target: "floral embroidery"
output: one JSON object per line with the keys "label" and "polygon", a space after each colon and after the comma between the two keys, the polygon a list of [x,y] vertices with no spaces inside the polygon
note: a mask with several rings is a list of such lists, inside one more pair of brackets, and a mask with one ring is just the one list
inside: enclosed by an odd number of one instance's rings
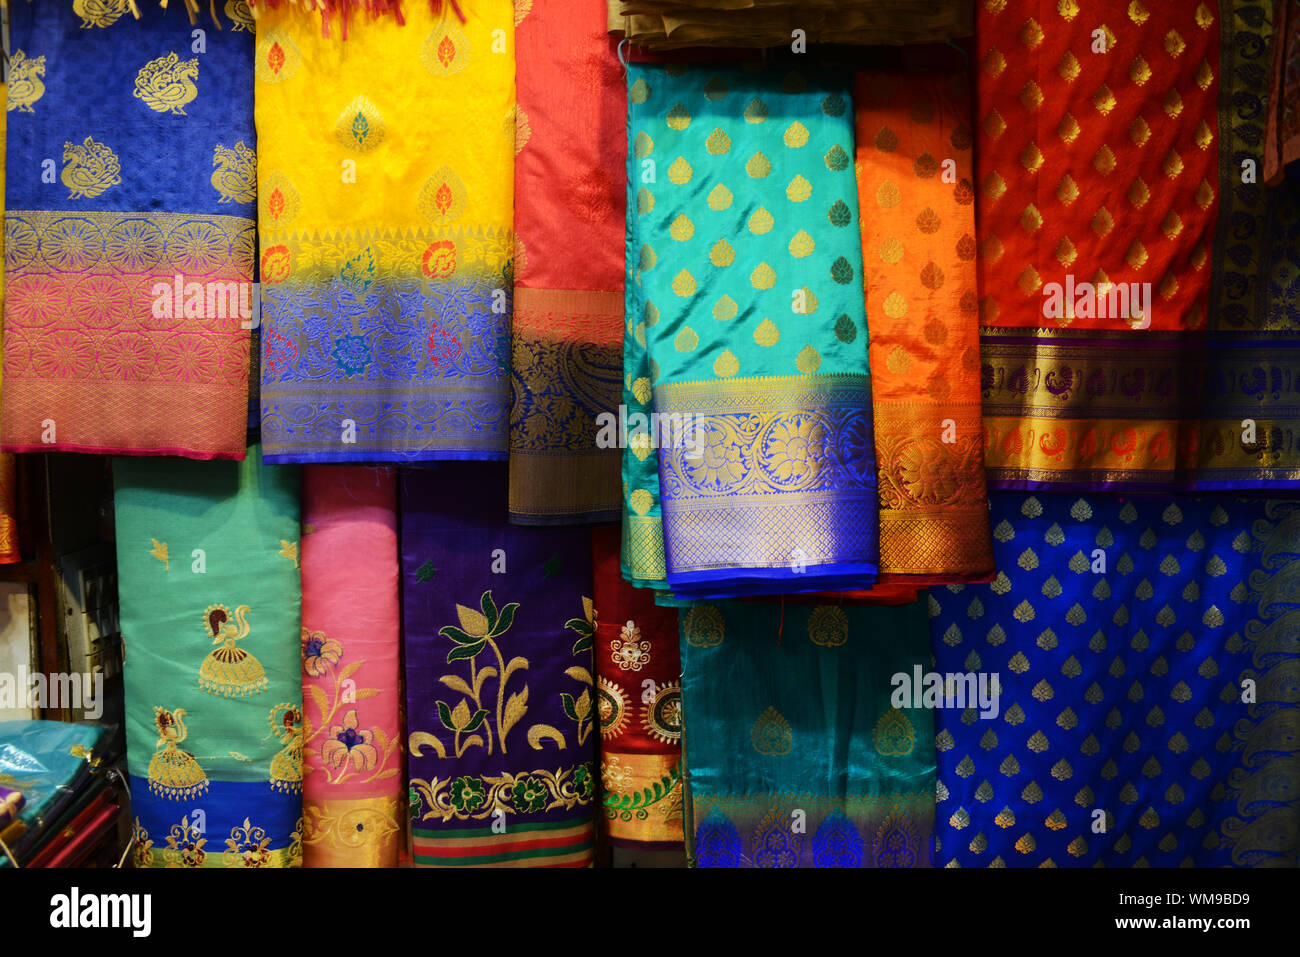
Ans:
{"label": "floral embroidery", "polygon": [[454,242],[450,240],[441,240],[430,243],[422,257],[422,269],[425,275],[432,279],[446,278],[454,273],[456,269],[456,247]]}
{"label": "floral embroidery", "polygon": [[601,735],[604,740],[618,737],[626,728],[629,720],[628,713],[628,701],[622,686],[603,676],[598,676],[596,691],[598,715],[601,727]]}
{"label": "floral embroidery", "polygon": [[549,797],[549,792],[544,781],[530,776],[525,776],[516,781],[511,791],[516,808],[522,813],[531,813],[541,811],[546,807]]}
{"label": "floral embroidery", "polygon": [[363,337],[354,335],[335,338],[332,353],[340,371],[347,376],[357,375],[363,373],[372,361],[369,345]]}
{"label": "floral embroidery", "polygon": [[233,828],[226,842],[227,849],[223,855],[223,865],[230,866],[252,868],[264,867],[269,863],[271,853],[268,849],[271,840],[262,827],[252,826],[250,819],[246,817],[242,826]]}
{"label": "floral embroidery", "polygon": [[350,763],[355,771],[369,770],[373,769],[378,760],[378,752],[374,745],[374,731],[359,729],[356,709],[347,712],[342,725],[335,725],[330,728],[330,738],[323,743],[321,750],[321,758],[327,766],[337,770]]}
{"label": "floral embroidery", "polygon": [[611,640],[612,661],[623,671],[640,671],[650,663],[650,642],[642,639],[642,632],[630,619],[621,630],[619,639]]}
{"label": "floral embroidery", "polygon": [[162,852],[166,867],[184,867],[193,868],[202,867],[207,857],[204,847],[207,842],[198,829],[197,823],[192,827],[186,815],[180,824],[172,826],[167,839],[167,848]]}
{"label": "floral embroidery", "polygon": [[375,105],[363,95],[357,95],[343,110],[336,123],[335,130],[336,139],[345,147],[363,153],[371,152],[383,141],[385,134],[385,124],[382,116]]}
{"label": "floral embroidery", "polygon": [[138,816],[134,819],[133,842],[133,855],[136,867],[141,868],[152,867],[154,862],[153,843],[146,829],[142,825]]}
{"label": "floral embroidery", "polygon": [[453,806],[464,812],[469,812],[477,809],[482,806],[486,798],[486,791],[482,781],[474,777],[463,776],[452,782],[450,800]]}
{"label": "floral embroidery", "polygon": [[[435,820],[445,821],[490,818],[497,810],[507,814],[535,813],[544,810],[566,810],[591,803],[590,770],[585,770],[581,785],[577,778],[577,768],[554,771],[542,769],[519,773],[504,772],[500,775],[485,775],[477,779],[484,787],[483,799],[473,809],[458,807],[456,800],[465,801],[467,793],[464,788],[456,789],[461,779],[412,779],[412,821]],[[419,741],[420,732],[411,734],[411,753],[418,758],[423,742]]]}
{"label": "floral embroidery", "polygon": [[682,704],[680,683],[676,681],[657,683],[651,701],[643,705],[641,724],[648,735],[666,744],[680,744],[682,729]]}
{"label": "floral embroidery", "polygon": [[622,765],[619,755],[612,755],[601,762],[602,784],[606,791],[621,791],[626,789],[634,779],[633,768]]}
{"label": "floral embroidery", "polygon": [[165,571],[169,571],[169,564],[168,547],[166,543],[160,542],[155,538],[151,538],[152,546],[150,553],[151,556],[164,563],[165,567]]}
{"label": "floral embroidery", "polygon": [[326,665],[338,665],[342,654],[342,646],[338,641],[327,638],[323,632],[310,632],[304,626],[301,631],[303,663],[303,669],[306,674],[313,677],[323,677],[327,672]]}

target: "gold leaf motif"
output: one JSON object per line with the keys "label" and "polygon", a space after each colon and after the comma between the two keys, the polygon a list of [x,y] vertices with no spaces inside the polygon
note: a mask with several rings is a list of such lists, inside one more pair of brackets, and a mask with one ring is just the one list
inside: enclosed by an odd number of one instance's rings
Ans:
{"label": "gold leaf motif", "polygon": [[799,353],[796,359],[796,366],[801,373],[806,374],[810,374],[815,373],[820,366],[821,362],[821,357],[817,350],[810,344],[804,347]]}
{"label": "gold leaf motif", "polygon": [[775,270],[765,262],[761,262],[751,273],[750,278],[751,285],[756,289],[761,290],[771,289],[774,285],[777,278]]}
{"label": "gold leaf motif", "polygon": [[1067,112],[1063,117],[1057,127],[1057,134],[1065,143],[1070,144],[1080,135],[1081,129],[1078,123],[1071,114]]}
{"label": "gold leaf motif", "polygon": [[362,153],[368,153],[376,149],[385,138],[386,126],[383,118],[375,105],[363,95],[357,95],[343,110],[336,121],[335,128],[335,136],[337,141],[346,148]]}
{"label": "gold leaf motif", "polygon": [[737,357],[729,350],[725,350],[718,356],[713,365],[714,374],[722,378],[729,378],[737,374],[739,370],[739,363]]}
{"label": "gold leaf motif", "polygon": [[1074,180],[1067,174],[1062,177],[1057,187],[1056,194],[1059,201],[1064,205],[1069,206],[1079,197],[1079,190]]}
{"label": "gold leaf motif", "polygon": [[674,278],[672,282],[672,289],[674,293],[680,297],[687,298],[695,294],[697,287],[696,279],[686,270],[682,269]]}
{"label": "gold leaf motif", "polygon": [[1145,120],[1139,115],[1130,126],[1129,135],[1132,142],[1139,147],[1143,146],[1151,137],[1151,131]]}
{"label": "gold leaf motif", "polygon": [[772,166],[770,160],[761,152],[755,152],[747,162],[745,167],[748,175],[752,178],[759,179],[764,178],[771,173]]}
{"label": "gold leaf motif", "polygon": [[653,195],[647,188],[643,187],[638,190],[637,197],[637,213],[643,215],[650,212],[654,209],[655,200]]}
{"label": "gold leaf motif", "polygon": [[796,120],[786,129],[783,135],[783,140],[786,146],[793,149],[797,149],[802,147],[807,144],[810,135],[808,129],[800,122]]}
{"label": "gold leaf motif", "polygon": [[716,607],[709,605],[696,605],[687,612],[684,628],[687,643],[696,647],[711,647],[721,644],[724,639],[725,624],[722,614]]}
{"label": "gold leaf motif", "polygon": [[1072,82],[1078,77],[1081,72],[1081,67],[1078,61],[1073,54],[1067,51],[1058,63],[1057,70],[1058,76],[1068,82]]}
{"label": "gold leaf motif", "polygon": [[732,264],[735,258],[735,250],[724,238],[715,243],[710,252],[710,261],[715,267],[724,268]]}
{"label": "gold leaf motif", "polygon": [[654,148],[654,143],[651,137],[645,131],[640,131],[634,139],[634,155],[638,158],[644,158],[650,156]]}
{"label": "gold leaf motif", "polygon": [[879,206],[886,209],[893,208],[899,205],[902,200],[902,193],[898,186],[888,180],[879,186],[876,192],[876,201]]}
{"label": "gold leaf motif", "polygon": [[722,128],[715,128],[706,139],[705,145],[707,152],[713,155],[722,155],[729,151],[731,147],[731,142],[730,138]]}
{"label": "gold leaf motif", "polygon": [[907,300],[902,294],[897,291],[893,291],[885,298],[882,308],[886,316],[893,319],[899,319],[903,317],[907,314],[908,308]]}
{"label": "gold leaf motif", "polygon": [[748,103],[744,110],[743,115],[746,122],[752,124],[758,124],[763,122],[768,118],[769,112],[768,108],[762,99],[756,97]]}
{"label": "gold leaf motif", "polygon": [[897,709],[889,709],[878,721],[873,734],[875,750],[880,754],[887,757],[903,757],[912,753],[915,747],[916,739],[915,731],[910,721],[902,711]]}
{"label": "gold leaf motif", "polygon": [[804,230],[800,229],[790,241],[788,247],[790,254],[796,258],[805,258],[813,252],[815,248],[815,243],[812,237]]}
{"label": "gold leaf motif", "polygon": [[1128,15],[1133,22],[1139,25],[1145,24],[1151,14],[1140,0],[1132,0],[1128,7]]}
{"label": "gold leaf motif", "polygon": [[792,202],[797,203],[803,202],[810,198],[812,192],[812,188],[811,184],[802,174],[798,174],[791,180],[786,189],[787,198]]}
{"label": "gold leaf motif", "polygon": [[718,211],[726,209],[730,207],[733,201],[733,196],[730,190],[723,184],[719,183],[708,195],[707,200],[708,206],[713,210]]}
{"label": "gold leaf motif", "polygon": [[1093,100],[1093,104],[1096,110],[1103,115],[1107,115],[1114,109],[1118,102],[1114,95],[1107,85],[1103,84],[1096,93]]}
{"label": "gold leaf motif", "polygon": [[1181,36],[1176,30],[1172,29],[1166,34],[1164,41],[1164,50],[1172,57],[1177,58],[1183,53],[1186,47],[1186,43]]}
{"label": "gold leaf motif", "polygon": [[1031,17],[1023,26],[1019,34],[1019,41],[1031,50],[1040,45],[1044,38],[1044,33],[1041,27],[1036,20]]}
{"label": "gold leaf motif", "polygon": [[643,78],[638,78],[631,86],[629,90],[629,100],[633,103],[638,105],[645,103],[650,93],[648,85]]}
{"label": "gold leaf motif", "polygon": [[683,157],[679,156],[669,165],[668,172],[670,182],[676,185],[683,185],[687,183],[691,180],[693,174],[693,170],[689,162]]}
{"label": "gold leaf motif", "polygon": [[751,739],[754,748],[758,753],[768,755],[781,755],[789,753],[793,747],[793,732],[788,722],[775,707],[769,707],[758,717],[751,730]]}
{"label": "gold leaf motif", "polygon": [[678,131],[683,131],[688,128],[692,120],[692,116],[690,112],[684,105],[679,102],[674,104],[668,111],[666,115],[666,121],[669,128]]}
{"label": "gold leaf motif", "polygon": [[713,102],[717,102],[722,100],[729,94],[729,88],[724,78],[716,76],[710,79],[705,85],[704,90],[704,94],[707,99]]}
{"label": "gold leaf motif", "polygon": [[688,326],[684,326],[674,338],[674,346],[677,351],[683,353],[692,351],[698,346],[699,340],[698,334]]}
{"label": "gold leaf motif", "polygon": [[675,240],[679,242],[683,242],[692,238],[694,234],[694,224],[687,215],[683,213],[678,215],[673,221],[669,230],[670,236]]}
{"label": "gold leaf motif", "polygon": [[738,313],[738,307],[736,302],[730,297],[724,294],[714,305],[712,312],[715,319],[722,321],[726,321],[734,318]]}
{"label": "gold leaf motif", "polygon": [[647,377],[639,377],[633,382],[631,391],[638,402],[642,404],[648,403],[652,396],[650,381]]}
{"label": "gold leaf motif", "polygon": [[778,327],[772,322],[770,318],[764,318],[754,332],[753,337],[756,343],[762,347],[769,347],[775,345],[779,339],[780,335]]}
{"label": "gold leaf motif", "polygon": [[773,228],[774,220],[771,214],[765,208],[760,206],[751,216],[748,222],[748,228],[750,232],[756,235],[762,235],[767,233]]}

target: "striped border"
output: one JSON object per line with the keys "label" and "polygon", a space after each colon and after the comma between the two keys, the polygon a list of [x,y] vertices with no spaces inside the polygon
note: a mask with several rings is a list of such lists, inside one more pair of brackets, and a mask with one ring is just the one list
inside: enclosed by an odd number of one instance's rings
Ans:
{"label": "striped border", "polygon": [[413,855],[416,866],[433,867],[586,867],[592,865],[595,832],[593,819],[575,825],[570,821],[509,823],[505,834],[493,834],[491,827],[433,830],[413,828]]}

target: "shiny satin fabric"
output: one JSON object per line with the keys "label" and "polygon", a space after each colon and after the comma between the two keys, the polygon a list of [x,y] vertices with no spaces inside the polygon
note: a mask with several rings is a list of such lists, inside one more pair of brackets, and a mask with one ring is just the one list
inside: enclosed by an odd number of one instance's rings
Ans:
{"label": "shiny satin fabric", "polygon": [[[689,822],[696,867],[928,867],[935,810],[933,712],[892,703],[896,676],[909,676],[928,662],[925,605],[918,603],[889,607],[732,603],[698,604],[680,613]],[[721,676],[725,676],[725,694],[719,694]]]}
{"label": "shiny satin fabric", "polygon": [[513,198],[514,87],[513,14],[510,0],[484,0],[464,7],[465,23],[444,3],[435,14],[427,3],[407,5],[404,25],[389,17],[371,19],[344,39],[322,36],[318,18],[298,5],[285,5],[258,15],[255,57],[258,126],[263,131],[258,218],[261,279],[261,432],[267,461],[278,463],[407,462],[434,459],[505,459],[507,454]]}
{"label": "shiny satin fabric", "polygon": [[350,466],[310,466],[303,471],[302,603],[303,765],[303,867],[395,867],[406,824],[402,788],[402,736],[400,718],[400,614],[398,590],[397,477],[391,469]]}
{"label": "shiny satin fabric", "polygon": [[125,695],[127,756],[135,828],[134,859],[138,867],[295,867],[301,865],[303,736],[300,553],[300,476],[297,468],[265,466],[255,445],[242,462],[201,463],[174,459],[114,459],[114,498]]}
{"label": "shiny satin fabric", "polygon": [[[0,564],[8,564],[21,561],[21,556],[17,517],[16,463],[12,454],[4,453],[0,455]],[[4,195],[5,153],[3,130],[7,118],[0,118],[0,196]],[[0,301],[3,301],[3,271],[0,269]],[[3,336],[3,322],[0,318],[0,344]],[[0,84],[0,91],[8,90],[4,84]],[[0,237],[0,251],[4,240]]]}
{"label": "shiny satin fabric", "polygon": [[993,574],[983,457],[979,372],[978,305],[969,82],[965,75],[857,73],[854,86],[856,158],[871,371],[875,446],[879,471],[881,575],[920,584],[983,579]]}
{"label": "shiny satin fabric", "polygon": [[[625,352],[625,388],[655,415],[628,423],[628,451],[639,474],[657,451],[668,586],[681,597],[860,588],[876,580],[878,558],[876,484],[861,269],[856,190],[852,170],[853,129],[848,75],[787,70],[633,64],[629,70],[629,238],[629,321],[633,340],[644,339],[645,358]],[[642,517],[654,506],[655,490],[644,485],[626,488],[628,507]]]}
{"label": "shiny satin fabric", "polygon": [[237,459],[244,455],[255,247],[256,141],[253,119],[251,34],[245,30],[207,31],[202,55],[192,51],[192,26],[182,10],[148,5],[136,19],[121,5],[106,4],[22,3],[9,10],[13,65],[8,84],[7,162],[29,172],[7,178],[4,379],[0,415],[0,443],[6,451],[51,451]]}
{"label": "shiny satin fabric", "polygon": [[992,584],[931,590],[930,627],[936,674],[988,676],[1001,684],[994,708],[976,708],[955,698],[937,711],[938,791],[937,867],[1295,867],[1300,827],[1300,754],[1293,731],[1300,712],[1294,689],[1300,654],[1293,639],[1300,611],[1295,584],[1300,571],[1300,512],[1295,503],[1230,497],[995,494],[991,496],[998,575]]}
{"label": "shiny satin fabric", "polygon": [[515,128],[515,304],[512,328],[512,381],[514,392],[510,422],[510,515],[519,524],[548,524],[613,520],[619,516],[619,447],[602,436],[602,416],[617,413],[621,369],[623,181],[622,174],[626,113],[620,68],[613,42],[604,31],[604,0],[579,0],[565,4],[516,5],[517,105]]}

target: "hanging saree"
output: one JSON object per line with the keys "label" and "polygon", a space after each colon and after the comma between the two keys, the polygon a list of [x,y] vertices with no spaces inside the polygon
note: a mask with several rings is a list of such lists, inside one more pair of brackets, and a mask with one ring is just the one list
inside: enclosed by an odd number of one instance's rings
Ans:
{"label": "hanging saree", "polygon": [[457,463],[406,472],[401,477],[402,584],[412,846],[416,866],[483,867],[584,867],[592,863],[594,836],[596,709],[591,669],[595,625],[591,594],[591,541],[587,528],[528,528],[506,523],[507,466]]}
{"label": "hanging saree", "polygon": [[[654,400],[650,422],[628,425],[630,451],[657,449],[667,584],[677,596],[690,598],[863,587],[877,578],[878,526],[871,406],[855,185],[852,170],[853,134],[848,75],[635,64],[629,68],[629,207],[629,305],[633,337],[645,337],[646,364],[625,388]],[[628,503],[638,515],[642,508],[655,493],[642,485],[628,490]]]}
{"label": "hanging saree", "polygon": [[1273,0],[1274,30],[1271,65],[1268,90],[1268,115],[1266,123],[1263,176],[1268,185],[1275,186],[1282,182],[1286,165],[1300,160],[1300,0]]}
{"label": "hanging saree", "polygon": [[974,201],[968,83],[965,76],[858,74],[855,80],[856,159],[865,286],[871,368],[874,429],[880,493],[880,566],[882,575],[903,575],[910,581],[929,583],[985,578],[993,571],[983,459],[976,279]]}
{"label": "hanging saree", "polygon": [[[21,561],[21,552],[17,519],[16,463],[12,454],[0,452],[0,564],[9,564]],[[6,117],[0,117],[0,196],[4,195],[5,160],[4,131]],[[0,303],[3,303],[4,273],[0,269]],[[3,340],[3,320],[0,316],[0,345]],[[7,85],[0,83],[0,92],[7,90]],[[3,237],[0,237],[0,251],[3,251]]]}
{"label": "hanging saree", "polygon": [[351,466],[311,466],[303,474],[302,588],[303,780],[303,865],[307,867],[394,867],[405,826],[401,797],[402,750],[399,713],[400,615],[398,595],[397,484],[392,470]]}
{"label": "hanging saree", "polygon": [[117,550],[121,628],[123,637],[127,751],[135,829],[135,862],[140,867],[272,867],[301,865],[303,721],[299,560],[299,470],[264,466],[255,445],[242,463],[199,464],[175,460],[118,459],[114,463]]}
{"label": "hanging saree", "polygon": [[606,838],[613,845],[657,849],[680,849],[683,845],[681,775],[681,670],[676,609],[657,607],[650,592],[633,588],[622,579],[619,568],[619,527],[599,526],[592,530],[594,587],[596,693],[600,723],[602,798]]}
{"label": "hanging saree", "polygon": [[506,457],[512,238],[514,108],[513,19],[509,0],[465,3],[463,24],[448,3],[433,14],[425,3],[407,5],[404,25],[387,16],[369,20],[345,40],[323,37],[317,18],[296,5],[260,12],[257,19],[256,107],[261,139],[259,223],[262,292],[261,433],[267,462],[395,462],[445,458],[502,459]]}
{"label": "hanging saree", "polygon": [[[1266,189],[1257,184],[1255,165],[1276,105],[1267,84],[1272,23],[1266,3],[1221,2],[1219,50],[1221,76],[1232,78],[1219,89],[1218,115],[1220,172],[1218,215],[1211,256],[1210,302],[1198,453],[1191,485],[1206,489],[1293,489],[1300,486],[1300,268],[1300,181],[1286,180]],[[1268,176],[1267,151],[1259,178]],[[1249,183],[1242,164],[1249,160]],[[1283,3],[1271,4],[1276,16]]]}
{"label": "hanging saree", "polygon": [[61,3],[15,3],[9,13],[13,54],[8,87],[8,159],[13,168],[31,171],[6,182],[6,267],[3,401],[0,405],[0,443],[8,451],[65,451],[239,459],[244,455],[254,248],[255,142],[252,112],[251,34],[245,30],[207,31],[196,41],[184,12],[146,9],[138,20],[112,4],[88,5],[83,12]]}
{"label": "hanging saree", "polygon": [[775,47],[790,45],[794,28],[802,29],[808,42],[871,45],[891,45],[940,42],[972,34],[972,4],[963,0],[838,0],[834,2],[790,2],[778,0],[608,0],[607,19],[609,30],[653,50],[700,46]]}
{"label": "hanging saree", "polygon": [[[701,867],[928,867],[934,815],[934,755],[931,711],[904,711],[891,706],[891,680],[928,662],[924,605],[918,604],[873,608],[724,602],[681,611],[680,622],[688,792],[695,864]],[[719,677],[725,676],[726,694],[718,694]]]}
{"label": "hanging saree", "polygon": [[515,282],[511,369],[514,394],[510,420],[510,520],[527,524],[613,520],[619,515],[618,443],[600,441],[600,416],[617,414],[621,368],[623,184],[621,174],[624,147],[625,111],[619,61],[604,28],[604,0],[582,0],[565,4],[516,5],[518,95],[515,138]]}
{"label": "hanging saree", "polygon": [[1300,712],[1294,685],[1300,654],[1294,639],[1300,607],[1294,582],[1300,570],[1300,508],[1278,501],[1180,497],[1152,500],[1000,493],[991,497],[998,576],[992,584],[931,590],[931,645],[939,675],[988,674],[1001,686],[993,707],[979,710],[957,699],[938,711],[938,866],[1041,866],[1295,866],[1300,825],[1300,754],[1294,730]]}

